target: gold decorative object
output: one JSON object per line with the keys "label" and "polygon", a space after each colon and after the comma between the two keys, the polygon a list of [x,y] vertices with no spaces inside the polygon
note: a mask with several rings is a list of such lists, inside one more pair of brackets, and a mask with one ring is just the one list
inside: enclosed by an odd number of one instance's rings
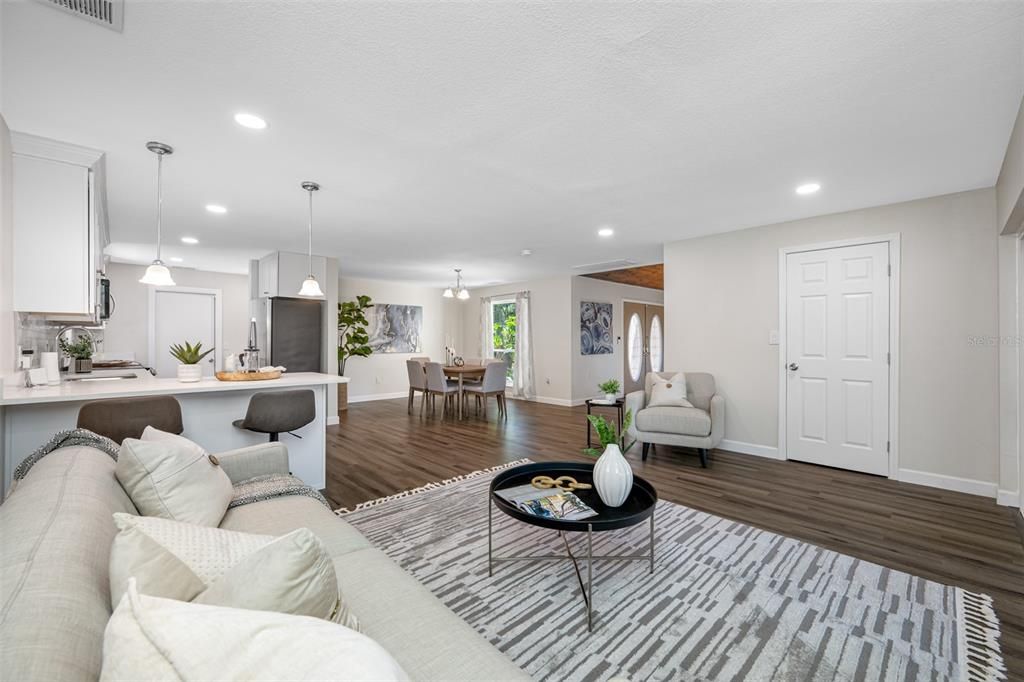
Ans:
{"label": "gold decorative object", "polygon": [[586,483],[580,483],[575,478],[565,475],[554,478],[544,475],[533,477],[531,484],[535,487],[541,489],[546,489],[557,488],[565,492],[576,490],[591,489],[593,485]]}

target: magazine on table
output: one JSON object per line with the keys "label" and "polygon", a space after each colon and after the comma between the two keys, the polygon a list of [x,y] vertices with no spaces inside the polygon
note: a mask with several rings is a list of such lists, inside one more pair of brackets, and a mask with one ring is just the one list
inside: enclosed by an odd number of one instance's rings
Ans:
{"label": "magazine on table", "polygon": [[579,520],[595,516],[597,513],[572,492],[563,492],[556,488],[546,489],[539,489],[530,484],[494,491],[497,495],[515,505],[524,512],[540,517],[562,520]]}

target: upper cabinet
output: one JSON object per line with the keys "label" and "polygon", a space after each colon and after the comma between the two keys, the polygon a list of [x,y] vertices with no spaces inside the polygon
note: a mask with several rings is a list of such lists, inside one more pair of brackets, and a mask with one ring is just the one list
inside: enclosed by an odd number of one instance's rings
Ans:
{"label": "upper cabinet", "polygon": [[12,133],[13,197],[13,302],[15,311],[62,316],[85,321],[96,318],[98,299],[98,273],[103,267],[102,249],[105,244],[105,202],[103,198],[103,155],[98,151],[20,133]]}
{"label": "upper cabinet", "polygon": [[[274,252],[260,259],[258,277],[260,297],[297,297],[304,281],[309,274],[309,255],[289,252]],[[322,256],[312,256],[312,273],[325,291],[326,273],[327,269],[326,258]]]}

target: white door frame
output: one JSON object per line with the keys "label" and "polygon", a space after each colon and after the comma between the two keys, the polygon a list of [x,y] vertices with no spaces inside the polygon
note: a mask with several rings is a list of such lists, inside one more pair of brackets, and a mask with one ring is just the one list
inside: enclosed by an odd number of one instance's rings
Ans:
{"label": "white door frame", "polygon": [[898,480],[899,464],[899,408],[900,308],[900,268],[901,258],[899,233],[779,248],[779,329],[778,420],[778,459],[788,460],[787,439],[787,296],[787,258],[789,254],[879,243],[889,244],[890,263],[892,270],[889,280],[889,344],[891,356],[889,371],[889,478]]}
{"label": "white door frame", "polygon": [[1016,339],[1018,355],[1017,362],[1017,406],[1018,412],[1016,422],[1017,471],[1018,475],[1018,509],[1024,517],[1024,223],[1022,223],[1018,237],[1015,257],[1017,262],[1016,296],[1014,313],[1016,317]]}
{"label": "white door frame", "polygon": [[148,363],[150,367],[156,367],[157,350],[156,345],[156,309],[156,292],[204,294],[214,296],[215,308],[215,349],[214,353],[215,361],[215,371],[223,371],[222,330],[223,325],[222,306],[222,289],[217,289],[175,286],[150,286],[148,294]]}

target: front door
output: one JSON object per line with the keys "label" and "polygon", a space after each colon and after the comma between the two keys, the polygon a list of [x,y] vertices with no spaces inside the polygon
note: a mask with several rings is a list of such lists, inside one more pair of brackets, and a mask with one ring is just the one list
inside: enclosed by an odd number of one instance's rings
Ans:
{"label": "front door", "polygon": [[624,355],[624,394],[643,388],[645,375],[651,371],[663,371],[664,345],[664,308],[660,305],[624,301],[623,306],[626,336],[626,351]]}
{"label": "front door", "polygon": [[888,443],[889,387],[889,244],[884,242],[788,254],[786,262],[786,443],[789,459],[880,475],[889,475]]}

